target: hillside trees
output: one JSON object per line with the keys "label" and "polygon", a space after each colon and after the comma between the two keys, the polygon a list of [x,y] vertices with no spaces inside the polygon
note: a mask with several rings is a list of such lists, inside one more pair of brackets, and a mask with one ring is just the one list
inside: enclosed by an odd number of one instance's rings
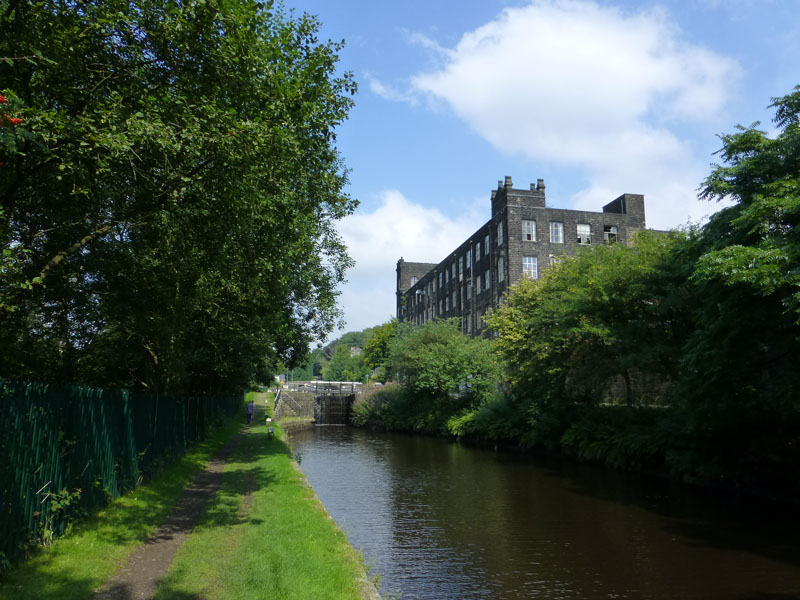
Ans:
{"label": "hillside trees", "polygon": [[0,301],[0,377],[124,386],[148,390],[200,393],[237,388],[264,377],[277,359],[293,366],[306,355],[309,340],[330,330],[338,317],[335,289],[351,262],[332,225],[356,205],[343,191],[347,178],[335,146],[334,128],[346,118],[356,87],[349,74],[336,75],[338,44],[317,42],[318,22],[309,16],[288,17],[268,2],[215,0],[185,4],[161,1],[28,3],[21,0],[0,0],[0,56],[27,59],[0,62],[1,93],[14,100],[24,126],[13,132],[4,127],[0,156],[0,233],[3,249]]}
{"label": "hillside trees", "polygon": [[363,382],[368,375],[369,371],[364,364],[361,355],[352,350],[358,346],[352,347],[340,340],[336,345],[334,354],[330,361],[322,370],[322,379],[329,381],[358,381]]}

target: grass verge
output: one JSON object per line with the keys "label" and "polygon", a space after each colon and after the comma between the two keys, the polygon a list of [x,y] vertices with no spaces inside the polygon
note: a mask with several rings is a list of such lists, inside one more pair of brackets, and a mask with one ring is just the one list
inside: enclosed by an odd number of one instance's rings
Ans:
{"label": "grass verge", "polygon": [[91,597],[94,589],[98,588],[124,559],[153,533],[175,505],[188,482],[242,426],[242,419],[234,419],[218,430],[207,440],[192,449],[147,485],[142,486],[120,498],[88,520],[75,526],[70,533],[54,542],[52,546],[38,552],[35,556],[4,573],[0,579],[0,600],[82,600]]}
{"label": "grass verge", "polygon": [[352,547],[325,510],[289,455],[282,429],[277,425],[275,439],[269,439],[263,417],[263,395],[259,395],[257,418],[226,466],[221,490],[210,504],[201,522],[180,549],[156,594],[156,600],[173,600],[199,597],[216,600],[270,598],[285,600],[324,598],[328,600],[360,600],[364,568],[362,558]]}

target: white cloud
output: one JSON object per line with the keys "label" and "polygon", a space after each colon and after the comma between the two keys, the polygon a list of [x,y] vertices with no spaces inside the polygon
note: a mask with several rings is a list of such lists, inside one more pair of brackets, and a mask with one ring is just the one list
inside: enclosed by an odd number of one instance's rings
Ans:
{"label": "white cloud", "polygon": [[375,78],[370,73],[366,73],[365,76],[369,83],[370,90],[377,95],[387,100],[408,102],[414,105],[417,101],[417,96],[411,92],[400,90],[390,84],[386,84]]}
{"label": "white cloud", "polygon": [[674,226],[712,211],[714,207],[696,201],[696,189],[707,170],[708,157],[697,160],[691,142],[679,133],[681,127],[706,128],[718,118],[741,71],[735,61],[685,40],[663,9],[629,12],[588,1],[566,0],[535,0],[528,6],[506,9],[492,21],[464,35],[454,48],[435,48],[441,67],[414,75],[406,92],[383,95],[394,100],[414,96],[443,103],[496,148],[506,153],[578,168],[589,187],[575,194],[574,205],[596,195],[599,190],[610,191],[603,204],[622,192],[645,193],[649,225],[656,227]]}
{"label": "white cloud", "polygon": [[407,261],[438,263],[489,219],[489,198],[475,199],[459,219],[451,219],[435,209],[426,208],[408,199],[398,190],[385,190],[380,195],[380,205],[372,212],[360,211],[342,220],[337,227],[357,265],[348,274],[348,284],[344,287],[340,300],[347,322],[344,331],[359,330],[385,322],[395,315],[396,262],[402,257]]}

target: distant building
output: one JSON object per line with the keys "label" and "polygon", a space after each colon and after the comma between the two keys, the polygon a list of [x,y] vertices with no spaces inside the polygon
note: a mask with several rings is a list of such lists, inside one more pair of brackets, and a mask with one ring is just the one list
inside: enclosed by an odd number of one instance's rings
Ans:
{"label": "distant building", "polygon": [[645,228],[644,196],[637,194],[623,194],[603,207],[602,212],[580,211],[545,207],[545,184],[541,178],[528,189],[513,189],[511,177],[507,176],[491,194],[492,218],[439,263],[406,262],[402,257],[397,264],[397,320],[422,324],[432,319],[461,317],[463,332],[479,336],[485,328],[481,317],[491,308],[496,307],[510,286],[524,276],[536,279],[544,269],[564,256],[572,255],[581,247],[611,242],[627,243],[636,232]]}

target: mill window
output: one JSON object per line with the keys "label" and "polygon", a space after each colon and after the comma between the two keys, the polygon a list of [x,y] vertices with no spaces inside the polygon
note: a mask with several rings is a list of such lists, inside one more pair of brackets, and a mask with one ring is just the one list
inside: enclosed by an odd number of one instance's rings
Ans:
{"label": "mill window", "polygon": [[550,243],[564,243],[563,222],[550,222]]}
{"label": "mill window", "polygon": [[589,224],[577,224],[577,243],[579,244],[586,245],[591,244],[591,228]]}
{"label": "mill window", "polygon": [[530,277],[532,279],[538,279],[538,258],[534,256],[523,256],[522,265],[523,271],[523,275]]}
{"label": "mill window", "polygon": [[530,220],[522,220],[522,237],[523,241],[536,241],[536,221]]}

